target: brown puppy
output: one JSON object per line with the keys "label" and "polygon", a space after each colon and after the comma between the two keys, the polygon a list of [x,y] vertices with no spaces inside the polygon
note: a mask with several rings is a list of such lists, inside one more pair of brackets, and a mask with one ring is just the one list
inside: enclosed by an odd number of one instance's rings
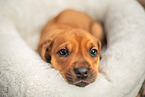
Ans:
{"label": "brown puppy", "polygon": [[97,22],[96,22],[90,17],[84,13],[78,11],[70,10],[66,10],[62,12],[57,16],[48,22],[48,23],[43,30],[41,34],[40,40],[38,46],[38,51],[43,60],[44,60],[51,63],[54,68],[60,71],[60,72],[64,78],[68,83],[76,85],[80,87],[84,87],[90,83],[94,82],[97,77],[98,72],[98,68],[100,60],[101,41],[103,40],[104,36],[101,25]]}

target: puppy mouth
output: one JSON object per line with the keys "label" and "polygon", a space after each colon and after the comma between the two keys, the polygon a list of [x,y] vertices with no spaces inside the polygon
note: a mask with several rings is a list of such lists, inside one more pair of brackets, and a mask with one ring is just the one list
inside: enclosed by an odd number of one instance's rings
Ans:
{"label": "puppy mouth", "polygon": [[87,81],[83,80],[79,80],[79,81],[72,83],[75,85],[79,87],[84,87],[88,85],[90,83]]}
{"label": "puppy mouth", "polygon": [[75,85],[79,87],[84,87],[95,81],[95,79],[90,79],[82,80],[78,80],[74,79],[74,81],[69,81],[71,80],[68,81],[67,79],[68,83]]}
{"label": "puppy mouth", "polygon": [[72,75],[70,71],[66,73],[64,77],[69,84],[75,85],[79,87],[84,87],[88,85],[89,85],[89,84],[94,82],[96,78],[95,75],[96,77],[96,73],[94,72],[87,77],[89,78],[84,79],[80,79],[76,78],[76,77],[73,73]]}

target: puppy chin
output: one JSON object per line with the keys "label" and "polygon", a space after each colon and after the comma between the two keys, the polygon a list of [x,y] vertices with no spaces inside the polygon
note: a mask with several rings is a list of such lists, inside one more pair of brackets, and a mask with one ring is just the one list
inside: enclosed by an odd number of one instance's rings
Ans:
{"label": "puppy chin", "polygon": [[92,83],[96,80],[98,72],[96,71],[97,72],[93,72],[87,77],[89,78],[83,79],[79,79],[75,76],[77,75],[75,75],[71,72],[69,71],[67,72],[62,74],[62,75],[66,82],[68,82],[70,84],[80,87],[84,87],[90,84],[91,83]]}

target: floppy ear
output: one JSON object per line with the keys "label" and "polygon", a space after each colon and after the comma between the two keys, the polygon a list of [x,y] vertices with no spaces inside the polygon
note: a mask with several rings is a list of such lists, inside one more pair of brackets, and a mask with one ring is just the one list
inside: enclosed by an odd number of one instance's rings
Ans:
{"label": "floppy ear", "polygon": [[51,50],[53,45],[53,41],[52,40],[48,40],[38,45],[38,49],[37,47],[38,52],[42,58],[44,60],[50,63],[51,59]]}
{"label": "floppy ear", "polygon": [[104,36],[105,38],[103,30],[102,25],[97,22],[94,21],[92,24],[91,29],[91,31],[90,31],[93,36],[94,36],[101,41],[102,44],[104,41]]}
{"label": "floppy ear", "polygon": [[101,41],[97,41],[98,49],[100,54],[101,48]]}

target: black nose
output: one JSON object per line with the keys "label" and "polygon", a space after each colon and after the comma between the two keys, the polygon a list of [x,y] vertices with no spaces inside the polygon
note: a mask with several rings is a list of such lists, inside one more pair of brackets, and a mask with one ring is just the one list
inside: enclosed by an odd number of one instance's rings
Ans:
{"label": "black nose", "polygon": [[89,69],[85,67],[80,67],[75,69],[74,68],[75,75],[76,73],[77,78],[82,79],[83,79],[87,78],[89,73]]}

